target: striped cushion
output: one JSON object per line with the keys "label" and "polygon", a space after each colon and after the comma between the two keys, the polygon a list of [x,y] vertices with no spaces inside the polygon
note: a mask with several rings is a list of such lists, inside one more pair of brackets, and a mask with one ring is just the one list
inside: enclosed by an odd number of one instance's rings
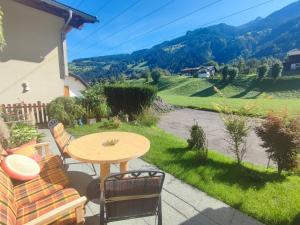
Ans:
{"label": "striped cushion", "polygon": [[[47,197],[35,202],[25,205],[17,210],[17,225],[21,225],[26,223],[52,210],[63,205],[79,198],[80,197],[77,191],[73,189],[69,188],[57,192]],[[57,218],[57,220],[50,224],[61,225],[70,224],[74,224],[76,221],[75,211],[71,212],[67,215],[62,217]]]}
{"label": "striped cushion", "polygon": [[16,216],[17,212],[16,211],[16,207],[13,201],[9,198],[2,192],[0,192],[0,225],[15,225],[16,223]]}
{"label": "striped cushion", "polygon": [[63,153],[67,152],[67,145],[68,145],[70,141],[71,135],[66,132],[62,123],[60,123],[56,125],[53,130],[53,135],[56,142],[61,152],[62,151]]}
{"label": "striped cushion", "polygon": [[29,203],[32,203],[36,201],[46,197],[51,194],[63,189],[64,188],[69,186],[70,182],[68,178],[62,169],[55,168],[55,169],[48,170],[40,174],[40,177],[37,178],[18,185],[14,187],[14,192],[15,200],[17,208]]}
{"label": "striped cushion", "polygon": [[41,172],[42,172],[52,169],[56,168],[60,168],[62,166],[62,162],[59,156],[55,155],[56,156],[51,155],[49,156],[48,156],[42,159],[39,163],[40,169],[41,167]]}
{"label": "striped cushion", "polygon": [[3,171],[1,167],[0,168],[0,193],[1,193],[12,201],[14,201],[14,198],[13,185],[9,176]]}

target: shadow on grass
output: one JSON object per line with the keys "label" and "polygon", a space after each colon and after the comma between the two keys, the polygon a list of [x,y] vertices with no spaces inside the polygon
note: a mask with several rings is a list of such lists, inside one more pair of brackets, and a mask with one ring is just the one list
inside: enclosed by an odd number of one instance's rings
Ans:
{"label": "shadow on grass", "polygon": [[232,96],[232,98],[241,98],[245,96],[251,91],[255,88],[256,88],[257,84],[257,80],[253,79],[255,80],[252,80],[249,86],[243,91],[236,95]]}
{"label": "shadow on grass", "polygon": [[225,88],[226,86],[230,84],[230,81],[224,81],[226,82],[220,81],[218,83],[214,82],[209,82],[213,85],[207,88],[197,92],[189,96],[192,97],[208,97],[212,96],[216,94],[216,91],[214,90],[214,86],[221,90]]}
{"label": "shadow on grass", "polygon": [[213,156],[209,156],[207,160],[203,162],[196,156],[198,156],[195,151],[188,150],[187,148],[170,148],[166,150],[173,156],[168,160],[162,161],[161,164],[163,167],[167,167],[169,165],[175,165],[179,167],[178,171],[171,171],[175,174],[180,177],[185,177],[185,175],[188,171],[194,173],[202,179],[207,179],[209,175],[210,180],[217,183],[222,183],[230,186],[235,185],[242,189],[256,188],[257,189],[263,188],[266,183],[271,182],[282,182],[285,180],[285,176],[281,176],[274,172],[264,171],[259,170],[249,167],[245,165],[239,165],[233,161],[223,161],[219,159],[214,159]]}

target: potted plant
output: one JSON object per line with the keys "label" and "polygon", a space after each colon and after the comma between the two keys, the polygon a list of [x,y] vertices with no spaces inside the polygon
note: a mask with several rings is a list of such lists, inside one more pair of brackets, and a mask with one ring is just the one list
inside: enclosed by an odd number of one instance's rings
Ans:
{"label": "potted plant", "polygon": [[89,111],[87,114],[87,124],[92,125],[90,124],[95,124],[96,123],[96,119],[95,114],[93,111]]}

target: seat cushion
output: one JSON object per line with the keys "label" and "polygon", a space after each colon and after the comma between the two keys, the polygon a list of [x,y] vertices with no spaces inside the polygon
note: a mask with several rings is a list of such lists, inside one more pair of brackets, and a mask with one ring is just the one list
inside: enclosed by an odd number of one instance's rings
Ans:
{"label": "seat cushion", "polygon": [[14,187],[14,192],[15,200],[17,208],[29,203],[32,203],[46,197],[51,194],[52,194],[69,186],[70,182],[63,170],[59,168],[48,170],[41,173],[39,177],[29,181],[20,184]]}
{"label": "seat cushion", "polygon": [[14,194],[13,185],[11,180],[9,176],[3,171],[1,167],[0,168],[0,193],[4,194],[4,196],[5,196],[12,201],[14,201]]}
{"label": "seat cushion", "polygon": [[39,163],[39,165],[41,169],[41,173],[43,173],[45,171],[57,168],[61,168],[63,164],[62,161],[59,156],[55,155],[51,155],[49,156],[48,156],[42,159]]}
{"label": "seat cushion", "polygon": [[3,225],[15,225],[16,223],[16,218],[17,212],[16,207],[13,201],[9,198],[2,192],[0,192],[0,224]]}
{"label": "seat cushion", "polygon": [[[79,198],[81,198],[80,197],[77,191],[71,188],[66,188],[68,189],[61,190],[35,202],[28,204],[25,205],[18,209],[17,214],[17,225],[21,225],[26,223],[50,211],[66,204],[70,202]],[[53,224],[57,225],[74,224],[76,221],[75,211],[70,211],[67,215],[57,218],[58,219],[54,222],[50,224]]]}
{"label": "seat cushion", "polygon": [[26,156],[17,154],[13,154],[8,156],[2,161],[1,166],[4,171],[12,178],[16,180],[26,181],[29,180],[36,178],[39,174],[40,172],[40,168],[37,162],[31,158]]}

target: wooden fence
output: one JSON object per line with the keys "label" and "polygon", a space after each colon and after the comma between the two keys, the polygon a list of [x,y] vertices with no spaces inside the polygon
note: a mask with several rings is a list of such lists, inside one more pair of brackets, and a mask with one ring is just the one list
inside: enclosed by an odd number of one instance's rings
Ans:
{"label": "wooden fence", "polygon": [[45,124],[48,122],[47,109],[46,111],[47,104],[39,102],[32,104],[24,104],[20,103],[16,104],[4,104],[0,105],[2,109],[3,115],[7,117],[8,118],[13,118],[13,120],[20,121],[24,120],[25,121],[32,121],[37,124]]}

